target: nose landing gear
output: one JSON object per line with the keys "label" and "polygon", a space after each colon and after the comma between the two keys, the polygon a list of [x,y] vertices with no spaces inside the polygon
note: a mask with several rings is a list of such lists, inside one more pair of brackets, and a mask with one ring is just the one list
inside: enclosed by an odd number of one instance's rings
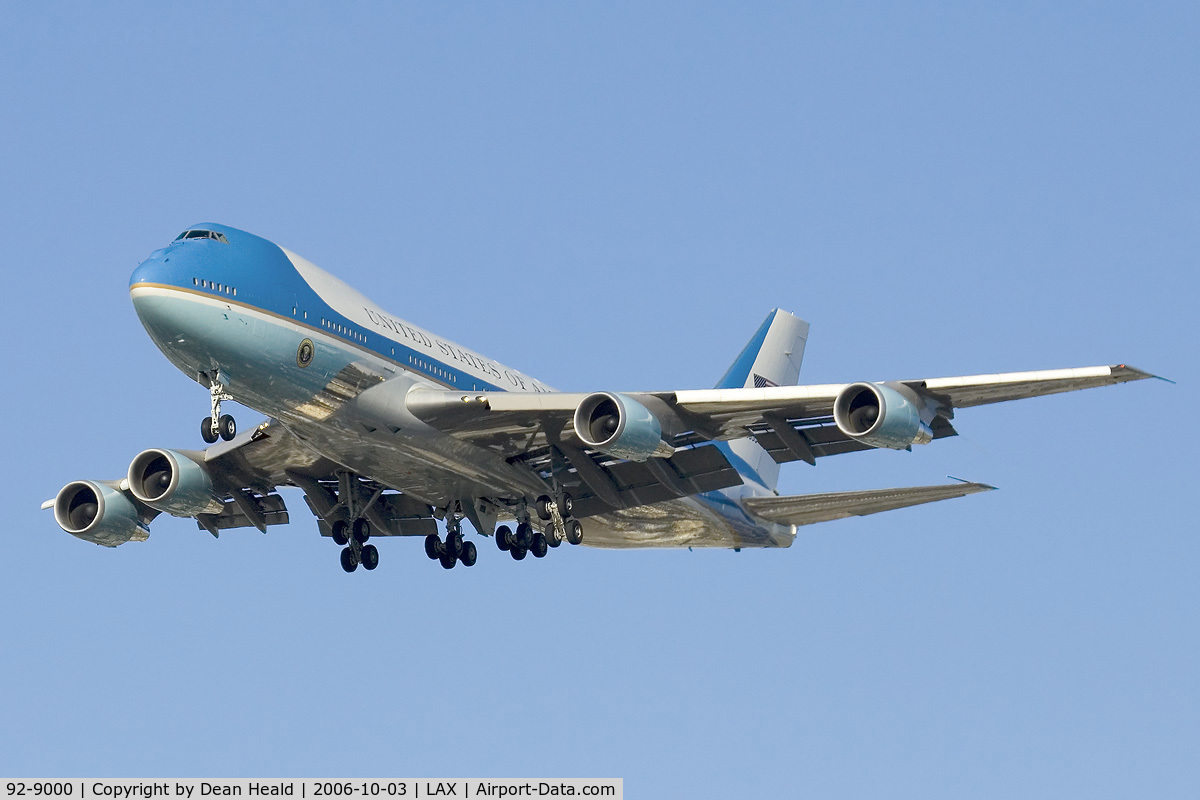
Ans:
{"label": "nose landing gear", "polygon": [[209,444],[215,443],[219,438],[225,441],[231,441],[236,435],[237,429],[235,419],[230,415],[221,415],[221,401],[233,400],[232,396],[226,392],[224,384],[215,379],[210,381],[211,415],[201,420],[201,435],[204,441]]}

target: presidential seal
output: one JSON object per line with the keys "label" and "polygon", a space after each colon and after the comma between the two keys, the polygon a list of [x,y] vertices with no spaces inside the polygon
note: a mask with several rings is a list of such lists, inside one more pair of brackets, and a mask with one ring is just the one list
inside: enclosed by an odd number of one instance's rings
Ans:
{"label": "presidential seal", "polygon": [[296,363],[301,368],[305,368],[311,364],[315,354],[315,349],[312,340],[305,337],[299,345],[296,356]]}

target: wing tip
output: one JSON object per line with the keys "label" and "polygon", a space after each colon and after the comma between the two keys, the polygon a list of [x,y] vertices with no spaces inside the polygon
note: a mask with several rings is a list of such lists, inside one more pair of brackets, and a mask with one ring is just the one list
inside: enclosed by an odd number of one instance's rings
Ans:
{"label": "wing tip", "polygon": [[1110,367],[1112,377],[1118,382],[1127,382],[1152,378],[1175,384],[1175,381],[1156,374],[1152,373],[1124,364],[1119,364]]}
{"label": "wing tip", "polygon": [[969,481],[956,476],[948,475],[947,477],[952,480],[956,481],[967,486],[972,487],[972,491],[977,492],[998,490],[998,487],[978,482]]}

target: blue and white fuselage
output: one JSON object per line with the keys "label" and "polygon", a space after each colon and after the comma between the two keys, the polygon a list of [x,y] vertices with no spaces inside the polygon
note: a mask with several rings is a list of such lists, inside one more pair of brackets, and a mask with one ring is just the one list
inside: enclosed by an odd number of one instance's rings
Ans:
{"label": "blue and white fuselage", "polygon": [[[550,387],[532,377],[398,318],[309,261],[262,238],[227,226],[205,223],[149,257],[131,276],[130,291],[137,313],[153,341],[181,371],[206,386],[218,381],[236,400],[280,422],[314,453],[440,510],[462,498],[516,499],[536,496],[545,490],[544,478],[500,454],[445,433],[406,413],[402,400],[407,392],[419,388],[471,392],[551,393]],[[741,456],[737,442],[721,446],[743,478],[743,486],[603,515],[587,525],[587,544],[616,546],[659,545],[786,546],[792,541],[795,528],[752,519],[740,506],[741,497],[773,494],[754,467]]]}

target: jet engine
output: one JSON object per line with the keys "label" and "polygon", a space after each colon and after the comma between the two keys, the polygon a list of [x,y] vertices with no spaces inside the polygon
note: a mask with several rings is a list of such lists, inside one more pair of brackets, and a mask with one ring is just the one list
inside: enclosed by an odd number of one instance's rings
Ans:
{"label": "jet engine", "polygon": [[926,444],[933,440],[932,430],[921,418],[919,407],[896,390],[882,384],[856,383],[844,387],[835,399],[834,418],[838,427],[844,434],[873,447],[905,449],[914,444]]}
{"label": "jet engine", "polygon": [[204,468],[183,454],[167,449],[149,449],[136,456],[130,466],[128,474],[129,489],[136,499],[150,507],[180,517],[192,517],[202,513],[219,513],[225,504],[215,496],[211,478]]}
{"label": "jet engine", "polygon": [[57,495],[53,506],[56,521],[63,530],[83,540],[110,547],[114,547],[129,541],[143,541],[148,538],[148,531],[141,521],[137,508],[124,494],[106,485],[90,481],[75,481],[65,486]]}
{"label": "jet engine", "polygon": [[662,440],[661,424],[651,411],[634,399],[618,393],[598,392],[586,396],[576,409],[573,422],[575,433],[584,444],[610,456],[638,461],[643,461],[652,456],[670,456],[674,450]]}

